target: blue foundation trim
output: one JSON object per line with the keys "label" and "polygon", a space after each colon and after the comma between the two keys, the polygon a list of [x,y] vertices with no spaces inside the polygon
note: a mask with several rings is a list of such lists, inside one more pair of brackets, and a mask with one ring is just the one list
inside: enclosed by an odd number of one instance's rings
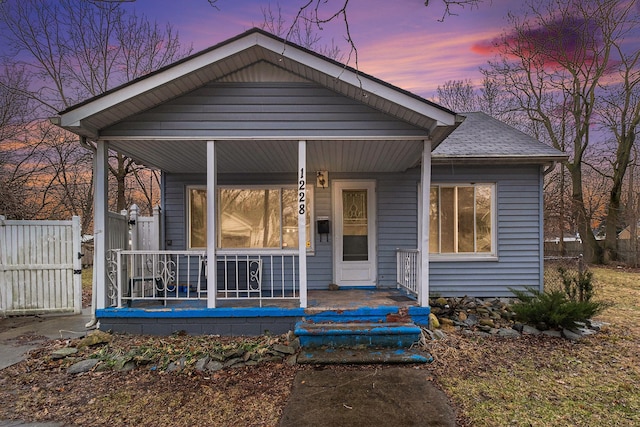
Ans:
{"label": "blue foundation trim", "polygon": [[267,317],[300,317],[304,316],[304,309],[300,308],[292,308],[263,307],[261,308],[217,308],[213,309],[201,308],[156,308],[152,309],[128,308],[109,308],[96,310],[96,318],[162,318],[244,318]]}

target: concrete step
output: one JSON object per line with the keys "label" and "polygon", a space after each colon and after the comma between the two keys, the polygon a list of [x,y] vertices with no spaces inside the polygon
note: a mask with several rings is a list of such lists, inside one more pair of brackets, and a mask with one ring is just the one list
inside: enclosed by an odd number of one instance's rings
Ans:
{"label": "concrete step", "polygon": [[319,323],[338,323],[359,322],[382,323],[393,323],[410,322],[424,326],[428,326],[428,318],[430,311],[430,307],[408,307],[381,306],[377,307],[362,307],[337,309],[317,308],[309,308],[305,309],[305,320],[310,322]]}
{"label": "concrete step", "polygon": [[433,362],[433,357],[428,353],[417,350],[409,349],[392,349],[388,348],[376,349],[345,349],[323,348],[321,349],[305,349],[298,354],[297,359],[297,363],[302,364],[405,364],[428,363]]}
{"label": "concrete step", "polygon": [[300,338],[300,343],[303,348],[317,348],[321,347],[340,348],[374,347],[401,348],[408,348],[420,340],[421,332],[420,327],[411,322],[378,323],[362,322],[336,323],[319,323],[302,321],[296,324],[295,333]]}

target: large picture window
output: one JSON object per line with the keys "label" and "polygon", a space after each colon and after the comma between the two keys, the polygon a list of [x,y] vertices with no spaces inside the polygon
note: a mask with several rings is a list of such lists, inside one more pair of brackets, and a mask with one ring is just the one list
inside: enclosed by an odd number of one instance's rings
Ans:
{"label": "large picture window", "polygon": [[430,190],[430,254],[466,254],[495,255],[494,199],[495,185],[491,184],[470,184],[468,185],[433,185]]}
{"label": "large picture window", "polygon": [[[217,247],[223,249],[298,249],[298,195],[295,187],[244,188],[228,187],[217,189],[217,211],[218,237]],[[188,187],[189,248],[206,248],[206,187]],[[306,237],[307,248],[311,250],[313,246],[311,204],[313,199],[308,188],[307,193]]]}

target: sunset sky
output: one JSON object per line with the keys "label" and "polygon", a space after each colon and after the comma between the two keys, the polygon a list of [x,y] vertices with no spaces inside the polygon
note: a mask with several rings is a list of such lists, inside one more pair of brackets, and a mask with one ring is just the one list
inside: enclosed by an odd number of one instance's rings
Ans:
{"label": "sunset sky", "polygon": [[[478,8],[454,9],[458,16],[448,16],[443,22],[439,22],[444,10],[441,0],[431,0],[428,8],[422,0],[351,0],[348,9],[350,30],[359,54],[359,68],[367,73],[422,96],[432,98],[438,86],[449,80],[468,78],[479,84],[481,78],[478,68],[485,65],[491,55],[478,47],[485,46],[507,28],[506,14],[510,10],[516,12],[521,6],[521,1],[505,0],[485,0]],[[263,19],[261,9],[270,3],[266,0],[217,0],[217,10],[206,0],[137,0],[129,5],[158,23],[171,22],[179,32],[181,41],[186,44],[192,43],[195,51],[203,49],[232,37],[262,23]],[[344,26],[342,20],[325,26],[319,33],[324,44],[331,44],[332,37],[341,47],[343,53],[348,53],[348,48],[344,43]],[[304,0],[280,0],[283,16],[290,21]],[[332,5],[342,4],[342,0],[329,0],[325,10],[336,10]],[[274,11],[277,4],[274,0],[271,4]]]}

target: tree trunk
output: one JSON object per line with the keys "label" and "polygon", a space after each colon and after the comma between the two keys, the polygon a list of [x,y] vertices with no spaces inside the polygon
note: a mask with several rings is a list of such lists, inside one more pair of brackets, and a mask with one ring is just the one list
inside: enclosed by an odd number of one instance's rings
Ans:
{"label": "tree trunk", "polygon": [[621,213],[621,197],[623,189],[624,178],[629,164],[631,152],[635,138],[633,129],[631,132],[620,136],[616,153],[616,159],[613,174],[613,183],[609,197],[609,203],[607,217],[604,259],[605,262],[618,260],[618,240],[617,236]]}
{"label": "tree trunk", "polygon": [[580,166],[576,167],[568,167],[571,173],[572,183],[572,199],[574,214],[579,233],[582,241],[584,262],[588,263],[602,264],[602,249],[598,244],[592,231],[590,221],[585,209],[582,188],[582,179]]}

